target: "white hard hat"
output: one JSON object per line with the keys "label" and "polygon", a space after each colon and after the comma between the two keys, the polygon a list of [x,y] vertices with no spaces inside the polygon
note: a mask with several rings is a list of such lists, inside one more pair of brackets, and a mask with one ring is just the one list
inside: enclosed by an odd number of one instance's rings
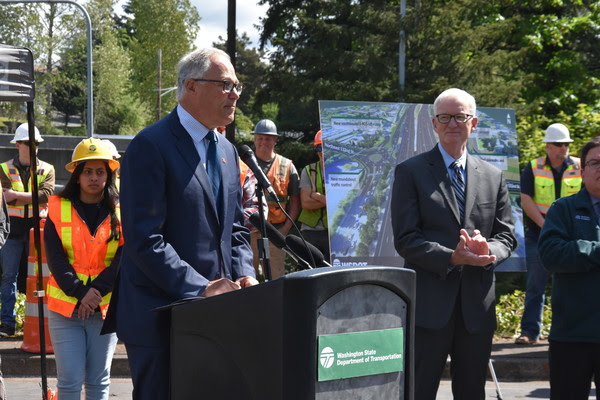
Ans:
{"label": "white hard hat", "polygon": [[102,143],[103,142],[110,148],[112,156],[115,159],[117,159],[121,157],[116,147],[110,140],[106,139],[102,139]]}
{"label": "white hard hat", "polygon": [[251,133],[254,134],[262,134],[267,135],[278,136],[277,129],[275,123],[272,121],[267,119],[263,119],[258,122],[255,127],[254,132]]}
{"label": "white hard hat", "polygon": [[565,125],[558,123],[554,123],[549,126],[546,130],[544,140],[541,142],[548,143],[569,143],[574,141],[570,138],[570,134],[568,129]]}
{"label": "white hard hat", "polygon": [[[29,136],[28,123],[23,123],[17,127],[14,137],[10,142],[11,143],[15,143],[18,141],[29,141]],[[35,141],[38,142],[43,142],[44,140],[41,136],[39,131],[37,127],[34,127],[35,133]]]}

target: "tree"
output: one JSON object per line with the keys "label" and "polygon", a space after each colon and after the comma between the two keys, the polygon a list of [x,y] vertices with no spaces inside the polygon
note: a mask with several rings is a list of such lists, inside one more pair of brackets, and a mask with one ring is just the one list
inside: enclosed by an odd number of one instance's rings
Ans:
{"label": "tree", "polygon": [[[191,50],[198,30],[199,15],[196,9],[191,5],[189,0],[131,0],[128,4],[128,9],[132,14],[130,22],[132,38],[130,46],[131,52],[132,77],[137,94],[146,107],[153,108],[156,102],[157,74],[157,50],[162,48],[162,81],[164,87],[176,86],[176,65],[180,58]],[[175,93],[162,97],[163,109],[170,109],[176,105]]]}
{"label": "tree", "polygon": [[[236,126],[238,130],[242,129],[245,132],[250,132],[254,127],[252,121],[256,122],[261,119],[269,117],[263,115],[263,110],[256,104],[256,95],[261,89],[265,88],[264,76],[267,70],[267,66],[261,59],[265,53],[254,47],[251,47],[251,41],[245,32],[240,36],[237,37],[236,46],[236,64],[235,66],[237,78],[244,84],[244,89],[237,103],[238,108],[249,121],[243,121],[239,121],[239,117],[236,113]],[[217,48],[226,51],[226,40],[219,36],[219,42],[212,44]],[[250,126],[250,130],[248,130],[248,122]],[[244,125],[240,127],[240,122]]]}
{"label": "tree", "polygon": [[270,67],[265,78],[266,83],[257,96],[257,108],[272,101],[279,104],[279,126],[284,130],[298,130],[311,133],[318,129],[318,99],[389,101],[397,101],[399,94],[397,82],[397,54],[399,31],[399,7],[397,1],[381,0],[316,0],[309,2],[294,0],[261,0],[260,4],[269,4],[267,15],[263,20],[263,30],[261,34],[261,46],[269,41],[275,49],[269,54]]}

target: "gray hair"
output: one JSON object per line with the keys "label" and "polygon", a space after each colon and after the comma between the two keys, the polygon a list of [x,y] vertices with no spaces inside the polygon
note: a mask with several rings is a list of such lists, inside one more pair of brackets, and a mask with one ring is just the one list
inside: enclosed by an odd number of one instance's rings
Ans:
{"label": "gray hair", "polygon": [[472,95],[465,91],[461,89],[455,88],[451,88],[444,91],[439,95],[434,102],[433,106],[434,110],[434,114],[438,115],[438,107],[441,101],[445,99],[450,97],[459,98],[467,101],[467,104],[469,109],[469,113],[476,116],[476,103],[475,99]]}
{"label": "gray hair", "polygon": [[215,48],[201,48],[189,53],[182,57],[177,66],[177,71],[178,75],[177,82],[177,100],[180,101],[186,92],[185,83],[188,79],[199,78],[203,77],[206,72],[212,65],[212,58],[217,55],[225,57],[228,61],[230,59],[229,55],[223,51]]}

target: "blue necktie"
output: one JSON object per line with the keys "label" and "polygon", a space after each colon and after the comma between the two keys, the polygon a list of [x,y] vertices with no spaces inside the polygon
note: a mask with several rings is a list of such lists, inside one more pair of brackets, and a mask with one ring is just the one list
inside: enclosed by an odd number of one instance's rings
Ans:
{"label": "blue necktie", "polygon": [[212,189],[217,209],[220,211],[220,197],[222,177],[221,168],[219,164],[219,152],[217,147],[216,134],[212,129],[207,135],[209,142],[206,155],[206,169]]}
{"label": "blue necktie", "polygon": [[459,208],[460,213],[461,223],[464,222],[465,212],[465,183],[462,168],[456,159],[451,165],[452,170],[453,169],[454,173],[451,180],[452,186],[457,200],[457,204]]}

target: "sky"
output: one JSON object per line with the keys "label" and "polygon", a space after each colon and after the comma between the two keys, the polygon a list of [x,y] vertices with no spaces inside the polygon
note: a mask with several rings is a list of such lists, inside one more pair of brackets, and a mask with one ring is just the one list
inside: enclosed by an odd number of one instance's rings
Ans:
{"label": "sky", "polygon": [[[196,47],[211,47],[213,42],[217,42],[220,35],[225,39],[227,38],[227,16],[228,0],[190,0],[191,4],[196,7],[201,18],[200,23],[200,29],[195,43]],[[238,34],[247,33],[251,41],[253,47],[258,47],[259,36],[259,32],[253,25],[259,24],[259,18],[265,16],[268,5],[258,6],[258,0],[236,0],[236,22]],[[122,6],[127,0],[119,0],[117,4],[114,8],[116,12],[122,12]]]}
{"label": "sky", "polygon": [[[200,24],[200,28],[196,42],[196,47],[210,47],[221,35],[225,40],[227,37],[227,12],[228,0],[191,0],[191,4],[196,7],[201,17]],[[267,5],[260,6],[257,4],[258,0],[236,0],[236,20],[237,30],[239,35],[246,32],[250,39],[253,46],[258,46],[259,36],[259,32],[253,25],[259,24],[259,18],[266,15]]]}

